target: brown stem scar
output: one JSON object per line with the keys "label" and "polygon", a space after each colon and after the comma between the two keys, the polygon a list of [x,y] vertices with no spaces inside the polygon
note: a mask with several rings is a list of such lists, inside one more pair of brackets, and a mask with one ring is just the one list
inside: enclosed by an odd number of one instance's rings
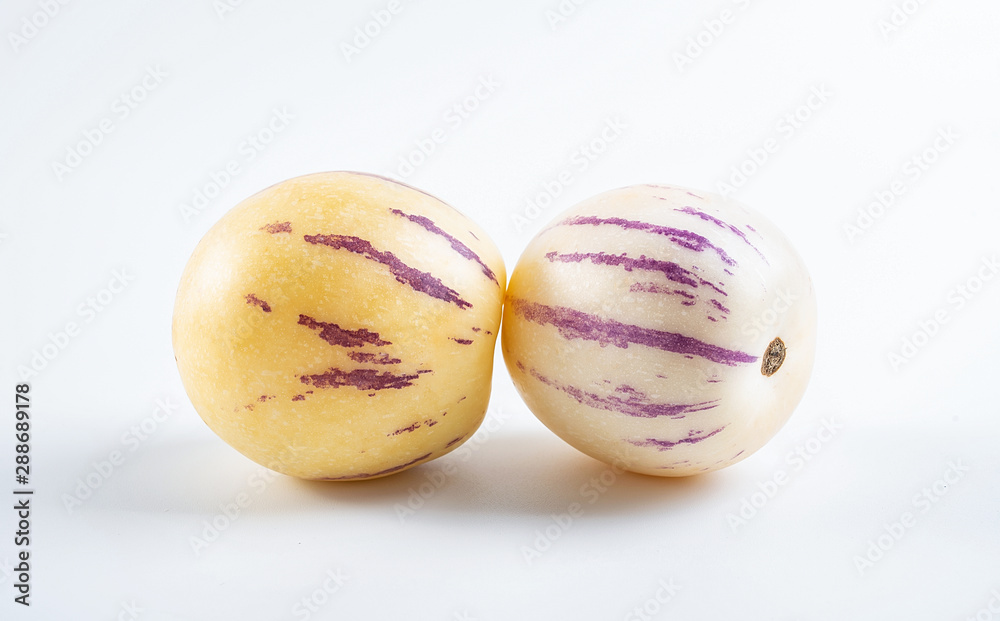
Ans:
{"label": "brown stem scar", "polygon": [[769,377],[775,374],[784,362],[786,354],[786,346],[780,338],[776,337],[769,344],[762,358],[761,372],[765,376]]}

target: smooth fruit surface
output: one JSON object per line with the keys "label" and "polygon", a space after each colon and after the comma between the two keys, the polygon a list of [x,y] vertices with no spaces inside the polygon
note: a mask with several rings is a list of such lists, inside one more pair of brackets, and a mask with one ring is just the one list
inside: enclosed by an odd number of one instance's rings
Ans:
{"label": "smooth fruit surface", "polygon": [[764,445],[787,420],[804,393],[813,363],[816,333],[816,304],[811,281],[803,262],[783,234],[763,216],[718,195],[669,186],[641,185],[610,191],[587,200],[563,213],[529,243],[512,274],[504,309],[502,351],[515,386],[533,413],[558,436],[590,456],[632,471],[661,476],[683,476],[719,469],[745,458]]}
{"label": "smooth fruit surface", "polygon": [[248,198],[225,215],[201,240],[185,269],[176,298],[173,321],[173,345],[182,381],[195,409],[214,432],[247,457],[277,471],[302,478],[349,480],[384,476],[436,458],[458,447],[481,424],[489,399],[494,349],[504,292],[505,269],[499,252],[480,227],[445,203],[419,190],[373,175],[335,171],[289,179]]}

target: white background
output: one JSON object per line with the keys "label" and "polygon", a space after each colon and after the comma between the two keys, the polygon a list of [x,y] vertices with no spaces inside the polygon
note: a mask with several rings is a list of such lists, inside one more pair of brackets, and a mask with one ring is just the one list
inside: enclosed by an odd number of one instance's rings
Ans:
{"label": "white background", "polygon": [[[14,486],[12,394],[24,368],[32,371],[32,607],[14,605],[14,512],[0,510],[0,609],[3,619],[625,619],[644,606],[653,619],[1000,619],[985,609],[1000,592],[1000,408],[997,397],[1000,279],[982,265],[997,256],[1000,123],[1000,9],[995,2],[840,1],[587,1],[553,25],[558,1],[486,3],[400,0],[401,9],[357,55],[343,49],[386,2],[246,2],[222,14],[212,2],[70,2],[47,18],[40,2],[18,0],[0,9],[2,88],[0,103],[0,324],[4,413],[0,433],[0,497]],[[593,194],[632,183],[659,182],[717,191],[740,164],[752,173],[734,194],[776,222],[804,255],[818,291],[820,322],[817,361],[808,392],[789,424],[764,449],[730,469],[683,481],[610,473],[542,428],[518,398],[498,364],[488,424],[462,451],[395,476],[366,483],[318,484],[270,475],[216,438],[188,404],[171,356],[170,325],[173,298],[184,263],[200,237],[226,210],[256,191],[285,178],[322,170],[361,170],[402,178],[400,163],[439,127],[444,139],[405,180],[458,207],[491,233],[511,270],[531,236],[560,211]],[[233,159],[240,169],[199,213],[185,219],[181,209]],[[295,117],[251,160],[241,143],[267,126],[275,108]],[[104,118],[113,129],[70,172],[54,170]],[[190,544],[212,520],[227,527],[197,555]],[[134,109],[119,102],[151,69],[166,75],[139,88]],[[250,500],[233,520],[219,516],[242,493]],[[578,149],[595,141],[600,154],[583,169]],[[625,126],[610,144],[599,143],[608,120]],[[118,271],[130,279],[123,291],[101,294]],[[563,171],[571,178],[551,201],[542,196]],[[889,208],[869,207],[896,182],[897,194]],[[952,485],[933,487],[956,462],[963,471]],[[458,124],[445,115],[462,103],[475,108]],[[309,596],[323,603],[307,615],[295,606]],[[162,423],[151,419],[160,401],[173,407]],[[103,462],[115,450],[125,461],[109,473]],[[580,502],[583,516],[555,519]],[[137,443],[131,427],[156,428]],[[99,312],[85,310],[89,298],[105,300]],[[80,328],[70,339],[59,336],[70,321]],[[916,525],[894,527],[909,512]],[[789,460],[799,446],[809,461]],[[660,584],[678,586],[670,601]],[[604,474],[607,489],[588,482]],[[926,487],[934,501],[915,499]]]}

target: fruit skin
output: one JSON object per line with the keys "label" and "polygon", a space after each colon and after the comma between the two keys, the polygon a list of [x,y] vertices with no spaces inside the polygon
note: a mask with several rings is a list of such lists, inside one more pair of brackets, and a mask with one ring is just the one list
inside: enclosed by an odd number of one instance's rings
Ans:
{"label": "fruit skin", "polygon": [[206,234],[192,254],[180,282],[173,316],[173,346],[182,381],[195,409],[213,431],[247,457],[279,472],[307,479],[357,480],[389,475],[446,454],[469,438],[483,420],[490,394],[494,347],[499,326],[506,274],[501,255],[483,231],[466,217],[429,194],[378,176],[333,171],[294,178],[268,188],[235,206]]}
{"label": "fruit skin", "polygon": [[[610,191],[588,199],[561,214],[529,243],[513,272],[505,304],[501,342],[505,362],[515,386],[533,413],[561,438],[588,455],[627,470],[658,476],[685,476],[719,469],[744,459],[765,444],[787,420],[804,393],[813,364],[816,327],[816,304],[812,284],[802,260],[779,230],[762,216],[719,195],[670,186],[640,185]],[[762,374],[762,358],[776,336],[787,346],[783,363],[772,376]]]}

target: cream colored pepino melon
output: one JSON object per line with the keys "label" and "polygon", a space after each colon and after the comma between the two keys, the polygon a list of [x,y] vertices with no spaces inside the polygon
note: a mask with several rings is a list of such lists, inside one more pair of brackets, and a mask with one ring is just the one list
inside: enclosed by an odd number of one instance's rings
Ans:
{"label": "cream colored pepino melon", "polygon": [[484,232],[466,217],[427,193],[380,177],[346,172],[312,174],[282,182],[247,199],[225,215],[201,240],[185,269],[177,295],[173,321],[173,345],[182,381],[195,409],[214,432],[247,457],[279,472],[308,479],[356,480],[389,475],[446,454],[469,438],[483,420],[491,391],[492,361],[506,279],[502,256]]}
{"label": "cream colored pepino melon", "polygon": [[816,326],[816,306],[811,280],[801,259],[781,232],[764,217],[718,195],[673,187],[646,185],[613,190],[582,202],[561,215],[527,246],[512,275],[505,304],[502,351],[514,384],[534,414],[565,441],[593,457],[629,470],[659,476],[682,476],[715,470],[739,461],[763,446],[783,426],[804,393],[813,364]]}

